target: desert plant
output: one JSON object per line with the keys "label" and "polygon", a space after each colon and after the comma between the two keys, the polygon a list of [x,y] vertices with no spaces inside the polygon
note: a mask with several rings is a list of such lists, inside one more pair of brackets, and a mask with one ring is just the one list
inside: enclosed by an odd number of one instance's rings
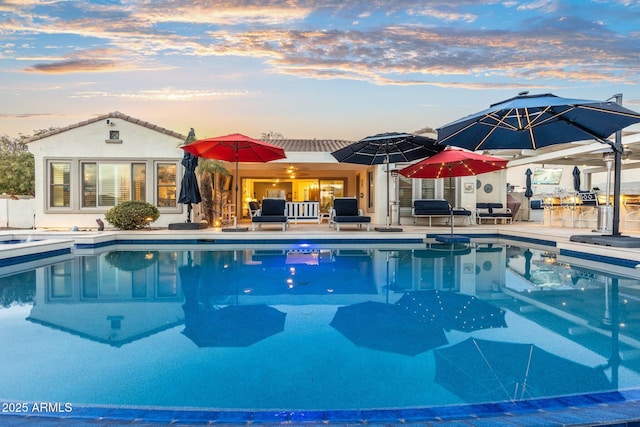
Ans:
{"label": "desert plant", "polygon": [[105,219],[112,225],[117,228],[124,230],[130,230],[141,229],[158,219],[160,214],[156,207],[146,202],[134,201],[126,201],[112,208],[105,213]]}
{"label": "desert plant", "polygon": [[221,218],[222,212],[222,206],[225,192],[222,188],[221,179],[227,176],[231,173],[226,169],[221,161],[203,158],[200,158],[196,171],[199,175],[200,186],[200,190],[202,197],[201,207],[202,211],[206,217],[208,223],[213,225],[217,219]]}

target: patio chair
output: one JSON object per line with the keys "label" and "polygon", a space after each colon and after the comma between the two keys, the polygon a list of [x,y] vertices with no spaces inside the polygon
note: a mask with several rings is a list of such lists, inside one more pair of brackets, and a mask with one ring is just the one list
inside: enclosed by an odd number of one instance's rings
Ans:
{"label": "patio chair", "polygon": [[285,206],[286,202],[285,199],[263,199],[261,208],[257,211],[256,215],[251,217],[252,223],[252,231],[256,230],[254,225],[258,224],[259,230],[263,224],[282,224],[282,230],[285,231],[288,225],[288,219],[285,213]]}
{"label": "patio chair", "polygon": [[371,217],[362,215],[362,210],[358,208],[357,199],[353,198],[334,198],[334,206],[331,213],[330,225],[335,224],[337,230],[340,231],[340,224],[357,224],[359,228],[362,228],[362,224],[366,224],[367,230],[368,232],[370,228]]}
{"label": "patio chair", "polygon": [[260,204],[256,201],[249,201],[248,204],[248,209],[250,218],[251,218],[255,217],[258,213],[260,209]]}

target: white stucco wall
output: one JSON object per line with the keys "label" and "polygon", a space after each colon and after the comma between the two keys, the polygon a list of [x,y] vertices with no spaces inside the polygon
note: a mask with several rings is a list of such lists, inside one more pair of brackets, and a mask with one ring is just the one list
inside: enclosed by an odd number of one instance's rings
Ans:
{"label": "white stucco wall", "polygon": [[[111,125],[104,120],[86,124],[30,142],[27,146],[35,159],[35,198],[34,203],[35,223],[37,228],[96,227],[96,218],[104,219],[105,208],[80,209],[81,197],[80,187],[81,179],[80,160],[89,159],[107,161],[147,162],[147,174],[146,189],[147,201],[152,202],[155,196],[155,161],[179,161],[184,154],[178,147],[184,141],[176,137],[148,127],[119,118],[110,118]],[[71,161],[71,172],[70,185],[72,189],[71,208],[47,209],[48,190],[46,177],[48,160]],[[184,222],[186,215],[183,205],[177,204],[176,208],[160,208],[160,217],[152,226],[164,227],[173,222]],[[108,142],[110,131],[118,130],[121,143]],[[177,170],[177,193],[179,191],[183,170],[180,165]]]}

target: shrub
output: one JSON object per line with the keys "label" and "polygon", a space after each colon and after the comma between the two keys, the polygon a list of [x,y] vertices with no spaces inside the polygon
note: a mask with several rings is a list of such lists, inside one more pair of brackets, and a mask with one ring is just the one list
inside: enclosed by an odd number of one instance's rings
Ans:
{"label": "shrub", "polygon": [[159,254],[157,251],[114,251],[106,253],[105,257],[106,261],[112,266],[124,271],[134,271],[148,267],[157,262]]}
{"label": "shrub", "polygon": [[112,225],[117,228],[124,230],[129,230],[142,229],[150,223],[156,221],[160,215],[158,209],[154,206],[146,202],[132,201],[127,201],[117,205],[105,213],[105,219]]}

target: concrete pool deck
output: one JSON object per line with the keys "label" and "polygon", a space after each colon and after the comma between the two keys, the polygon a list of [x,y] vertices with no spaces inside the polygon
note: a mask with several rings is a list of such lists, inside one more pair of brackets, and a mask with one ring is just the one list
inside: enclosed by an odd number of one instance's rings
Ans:
{"label": "concrete pool deck", "polygon": [[[196,230],[179,230],[155,229],[132,231],[109,230],[101,231],[8,230],[0,233],[0,242],[4,234],[4,239],[43,240],[55,240],[59,243],[73,241],[75,251],[90,248],[123,244],[147,244],[171,242],[179,247],[188,247],[194,245],[231,245],[244,242],[263,244],[273,244],[305,241],[349,244],[360,243],[366,244],[387,243],[417,243],[435,241],[436,235],[450,235],[450,227],[444,226],[401,225],[403,232],[383,232],[375,231],[376,224],[372,224],[371,231],[347,226],[338,231],[324,224],[292,224],[285,232],[276,227],[267,227],[262,230],[239,232],[226,232],[219,228],[212,228]],[[617,247],[575,242],[569,239],[574,235],[598,235],[607,233],[596,233],[587,228],[552,227],[534,222],[516,222],[512,224],[500,225],[488,225],[456,226],[453,231],[455,235],[469,236],[473,239],[506,239],[554,246],[560,251],[589,253],[595,257],[626,259],[629,265],[640,265],[640,248]],[[3,257],[3,252],[10,254],[21,248],[20,244],[0,246],[0,261]],[[624,230],[620,233],[626,237],[640,238],[640,230]]]}
{"label": "concrete pool deck", "polygon": [[[155,425],[160,424],[183,425],[299,425],[411,425],[432,426],[444,424],[466,426],[640,426],[640,390],[622,390],[617,392],[553,399],[526,401],[513,404],[463,405],[447,407],[376,411],[334,411],[307,413],[300,411],[254,412],[230,412],[193,410],[187,411],[162,408],[125,408],[78,406],[74,413],[48,416],[36,416],[32,414],[0,414],[0,424],[12,426],[33,425]],[[78,231],[8,230],[0,233],[0,238],[10,239],[15,242],[0,248],[0,261],[42,253],[81,253],[92,248],[108,248],[119,249],[133,244],[156,245],[180,249],[196,245],[200,248],[232,246],[239,243],[269,244],[301,242],[305,241],[352,244],[416,243],[433,241],[437,235],[449,235],[450,229],[446,226],[434,227],[403,225],[403,232],[397,233],[360,230],[354,227],[344,227],[338,232],[325,224],[293,224],[285,231],[274,228],[243,232],[224,232],[219,229],[208,229],[188,231],[177,230],[111,231]],[[590,255],[589,262],[601,264],[593,268],[614,270],[620,268],[640,274],[640,248],[622,248],[572,242],[571,235],[592,233],[590,229],[550,227],[536,223],[516,223],[506,225],[486,225],[454,228],[454,233],[471,236],[472,240],[504,238],[533,245],[552,246],[561,251]],[[640,238],[639,231],[622,230],[622,235]],[[619,265],[610,265],[609,260],[621,260]]]}

